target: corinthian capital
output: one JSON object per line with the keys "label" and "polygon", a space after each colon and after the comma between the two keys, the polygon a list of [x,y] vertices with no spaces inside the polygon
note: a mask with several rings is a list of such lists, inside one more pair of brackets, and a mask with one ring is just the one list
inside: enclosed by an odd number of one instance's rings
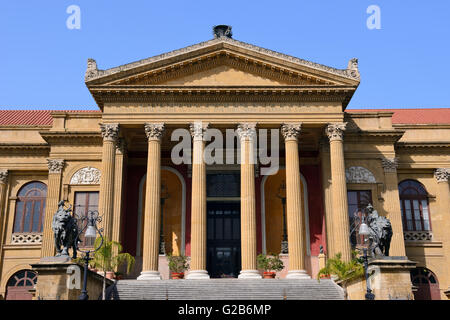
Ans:
{"label": "corinthian capital", "polygon": [[438,183],[443,182],[448,182],[450,178],[450,169],[444,168],[440,168],[436,169],[434,174],[436,179]]}
{"label": "corinthian capital", "polygon": [[102,136],[103,136],[104,141],[112,141],[116,142],[118,140],[119,132],[119,124],[100,124]]}
{"label": "corinthian capital", "polygon": [[383,169],[384,169],[384,172],[389,173],[396,172],[398,165],[398,158],[394,157],[395,158],[384,158],[381,160]]}
{"label": "corinthian capital", "polygon": [[346,128],[347,123],[346,122],[344,123],[334,123],[328,124],[325,130],[325,132],[327,135],[330,141],[339,140],[343,140],[343,135]]}
{"label": "corinthian capital", "polygon": [[165,128],[164,123],[144,123],[145,133],[149,141],[152,140],[156,140],[161,141]]}
{"label": "corinthian capital", "polygon": [[119,138],[116,144],[116,150],[121,154],[126,154],[127,150],[127,144],[124,138]]}
{"label": "corinthian capital", "polygon": [[191,135],[194,140],[203,140],[204,138],[205,131],[208,129],[209,125],[208,123],[196,122],[190,124],[190,131]]}
{"label": "corinthian capital", "polygon": [[0,183],[5,184],[6,184],[8,176],[8,170],[6,169],[0,169]]}
{"label": "corinthian capital", "polygon": [[281,128],[281,132],[285,140],[286,141],[293,140],[297,140],[301,132],[301,123],[298,123],[294,124],[283,124]]}
{"label": "corinthian capital", "polygon": [[237,130],[236,131],[239,136],[241,141],[246,140],[251,140],[255,138],[256,136],[256,123],[241,123],[237,126]]}
{"label": "corinthian capital", "polygon": [[65,161],[61,159],[47,159],[49,173],[61,173],[62,170],[64,166]]}

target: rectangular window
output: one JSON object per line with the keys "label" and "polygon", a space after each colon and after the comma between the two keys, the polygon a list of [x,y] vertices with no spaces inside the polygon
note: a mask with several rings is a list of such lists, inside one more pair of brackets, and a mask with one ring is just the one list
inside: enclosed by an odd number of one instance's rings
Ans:
{"label": "rectangular window", "polygon": [[372,203],[372,196],[370,190],[348,190],[347,194],[348,200],[348,210],[350,226],[350,238],[351,244],[353,248],[358,245],[362,244],[363,239],[358,235],[359,227],[362,221],[362,217],[365,209],[369,203]]}
{"label": "rectangular window", "polygon": [[[89,211],[97,211],[98,209],[99,192],[75,192],[75,198],[74,213],[75,217],[79,220],[78,226],[80,231],[86,226],[87,221],[85,220],[81,223],[81,217],[86,217]],[[80,238],[81,242],[79,245],[85,247],[94,245],[94,240],[90,241],[85,241],[84,237],[82,234]]]}

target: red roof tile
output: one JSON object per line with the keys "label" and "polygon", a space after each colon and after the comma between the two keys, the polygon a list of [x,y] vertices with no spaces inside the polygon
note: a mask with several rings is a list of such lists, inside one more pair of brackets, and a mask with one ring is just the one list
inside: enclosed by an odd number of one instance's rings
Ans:
{"label": "red roof tile", "polygon": [[73,113],[96,112],[101,112],[97,110],[0,110],[0,125],[7,126],[12,126],[16,125],[21,126],[51,126],[53,118],[51,114],[54,112],[69,112]]}
{"label": "red roof tile", "polygon": [[374,112],[394,112],[392,119],[392,124],[450,124],[450,108],[426,108],[422,109],[347,109],[346,111],[347,113]]}

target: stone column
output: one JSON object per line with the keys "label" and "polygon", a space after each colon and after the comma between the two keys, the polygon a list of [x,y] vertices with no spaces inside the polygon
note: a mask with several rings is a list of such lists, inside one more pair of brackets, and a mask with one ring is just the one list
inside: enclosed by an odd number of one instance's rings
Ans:
{"label": "stone column", "polygon": [[[6,192],[8,180],[8,170],[4,169],[0,169],[0,254],[2,249],[3,243],[2,239],[3,241],[4,216]],[[1,267],[1,262],[0,265]]]}
{"label": "stone column", "polygon": [[256,215],[255,192],[255,176],[254,165],[256,160],[254,157],[254,145],[256,142],[256,123],[243,123],[238,125],[237,132],[240,138],[241,152],[241,229],[241,261],[242,269],[238,277],[241,279],[257,279],[262,278],[257,269],[256,256],[257,258]]}
{"label": "stone column", "polygon": [[118,139],[119,131],[119,124],[100,124],[103,138],[102,159],[102,167],[99,198],[99,213],[102,217],[101,225],[103,228],[103,236],[109,240],[112,239],[114,203],[114,183],[115,165],[116,143]]}
{"label": "stone column", "polygon": [[164,130],[164,123],[145,123],[145,130],[148,140],[148,159],[147,166],[146,189],[143,240],[143,265],[141,275],[136,279],[141,280],[157,280],[162,279],[158,270],[160,229],[160,214],[161,172],[161,141]]}
{"label": "stone column", "polygon": [[[449,183],[450,179],[450,168],[439,168],[435,170],[435,176],[437,183],[437,192],[436,197],[438,208],[438,213],[431,213],[437,218],[436,220],[440,221],[443,225],[441,228],[442,232],[442,236],[444,244],[445,256],[447,259],[447,266],[450,261],[450,236],[449,232],[450,228],[450,187]],[[448,281],[449,286],[446,290],[450,290],[450,281]],[[449,275],[450,278],[450,272]]]}
{"label": "stone column", "polygon": [[322,183],[323,193],[324,201],[323,199],[325,213],[326,235],[326,252],[329,257],[334,257],[335,255],[333,239],[332,235],[333,233],[333,229],[332,222],[333,224],[332,205],[331,180],[330,172],[331,173],[330,153],[330,149],[329,142],[325,140],[327,138],[323,138],[320,144],[321,146],[321,167]]}
{"label": "stone column", "polygon": [[47,197],[43,229],[43,233],[41,251],[41,257],[55,256],[54,237],[52,227],[52,223],[53,217],[58,208],[58,204],[60,200],[61,186],[62,170],[65,164],[64,160],[60,159],[47,159],[49,172],[48,177]]}
{"label": "stone column", "polygon": [[200,122],[190,124],[190,129],[193,140],[193,153],[192,176],[192,182],[191,221],[191,255],[190,270],[185,279],[208,279],[210,278],[206,269],[207,246],[207,223],[206,200],[206,167],[203,156],[204,154],[205,142],[204,137],[205,131],[208,127],[208,124],[204,124]]}
{"label": "stone column", "polygon": [[332,223],[333,231],[331,236],[333,237],[333,250],[337,253],[341,253],[344,261],[351,261],[351,248],[349,236],[349,219],[348,214],[347,191],[345,171],[343,140],[343,135],[346,127],[346,123],[334,123],[328,125],[325,130],[330,142],[331,179],[332,183],[331,191],[332,193]]}
{"label": "stone column", "polygon": [[125,166],[127,148],[125,140],[123,138],[119,138],[116,146],[115,167],[114,198],[113,217],[112,240],[120,243],[122,241],[120,231],[122,218],[123,196],[124,172],[124,164]]}
{"label": "stone column", "polygon": [[301,130],[301,123],[295,124],[282,124],[281,131],[285,141],[286,182],[287,227],[288,233],[289,255],[289,269],[286,278],[299,279],[310,278],[305,269],[305,229],[303,211],[302,195],[301,190],[300,167],[299,159],[298,140]]}
{"label": "stone column", "polygon": [[406,256],[404,240],[402,220],[398,187],[397,169],[398,163],[398,158],[385,158],[381,160],[385,175],[385,191],[383,195],[384,199],[384,209],[391,223],[393,231],[393,234],[390,245],[389,256]]}

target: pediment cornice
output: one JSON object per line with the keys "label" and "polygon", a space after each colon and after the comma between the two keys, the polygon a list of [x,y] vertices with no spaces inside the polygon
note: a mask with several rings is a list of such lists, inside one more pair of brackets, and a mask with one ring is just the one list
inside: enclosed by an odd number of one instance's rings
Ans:
{"label": "pediment cornice", "polygon": [[129,83],[140,77],[147,77],[153,74],[167,74],[182,69],[186,70],[196,64],[203,63],[211,63],[211,60],[222,58],[228,59],[228,63],[232,62],[244,65],[255,67],[280,74],[287,78],[292,77],[325,84],[336,84],[358,86],[360,78],[356,59],[352,59],[346,69],[338,69],[273,51],[226,37],[222,37],[211,40],[131,63],[105,70],[99,70],[94,59],[88,59],[88,67],[85,77],[86,84],[89,88],[94,85]]}

